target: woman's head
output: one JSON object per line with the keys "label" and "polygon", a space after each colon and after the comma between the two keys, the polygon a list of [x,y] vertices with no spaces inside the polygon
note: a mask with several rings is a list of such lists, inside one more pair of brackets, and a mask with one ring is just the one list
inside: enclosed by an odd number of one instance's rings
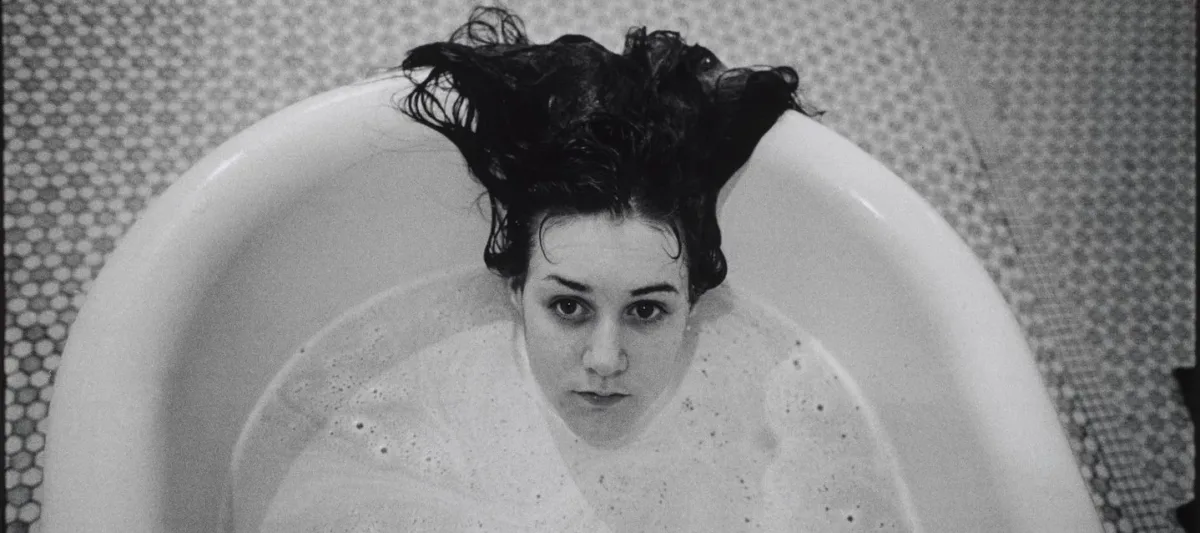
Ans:
{"label": "woman's head", "polygon": [[748,159],[756,143],[786,109],[803,110],[795,96],[798,77],[789,67],[727,69],[707,48],[686,44],[677,33],[636,28],[627,32],[623,54],[615,54],[585,36],[565,35],[548,44],[530,44],[519,18],[499,8],[477,8],[448,41],[422,45],[411,50],[401,67],[412,79],[414,69],[431,69],[400,102],[400,111],[442,133],[459,147],[473,176],[486,187],[492,210],[492,228],[484,254],[485,264],[517,286],[522,284],[544,220],[565,216],[605,213],[618,217],[634,216],[658,222],[670,228],[687,258],[690,303],[724,280],[726,268],[716,216],[716,201],[721,188]]}
{"label": "woman's head", "polygon": [[[484,255],[486,265],[509,281],[525,326],[526,342],[536,379],[557,407],[578,434],[596,437],[620,433],[675,381],[687,364],[677,365],[687,313],[704,292],[722,283],[727,272],[715,210],[720,190],[749,157],[757,143],[785,110],[805,111],[796,98],[797,74],[788,67],[728,69],[707,48],[686,44],[677,33],[636,28],[627,32],[623,54],[615,54],[585,36],[567,35],[546,44],[530,43],[518,18],[499,8],[477,8],[450,39],[413,48],[401,66],[415,86],[398,104],[403,113],[445,135],[460,150],[472,175],[487,189],[493,222]],[[588,427],[587,416],[570,416],[566,404],[601,410],[606,426]],[[624,391],[629,397],[608,408],[604,399],[579,394]],[[669,307],[666,320],[649,321],[641,315]],[[424,79],[414,79],[413,70],[429,68]],[[673,288],[643,293],[639,288]],[[575,317],[566,308],[586,313]]]}
{"label": "woman's head", "polygon": [[533,377],[558,413],[575,434],[592,444],[613,443],[632,432],[664,392],[674,389],[690,362],[690,351],[682,349],[690,306],[687,296],[688,274],[684,258],[672,252],[677,245],[670,231],[654,221],[635,217],[617,218],[605,213],[560,218],[546,229],[530,261],[524,286],[512,292],[514,306],[523,322],[525,347]]}

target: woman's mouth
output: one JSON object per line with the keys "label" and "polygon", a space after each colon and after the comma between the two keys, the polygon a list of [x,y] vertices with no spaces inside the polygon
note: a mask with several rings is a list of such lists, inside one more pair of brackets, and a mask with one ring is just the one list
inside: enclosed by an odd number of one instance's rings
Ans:
{"label": "woman's mouth", "polygon": [[597,407],[610,407],[618,403],[622,400],[628,397],[628,395],[617,393],[600,393],[585,391],[575,391],[574,394],[589,405]]}

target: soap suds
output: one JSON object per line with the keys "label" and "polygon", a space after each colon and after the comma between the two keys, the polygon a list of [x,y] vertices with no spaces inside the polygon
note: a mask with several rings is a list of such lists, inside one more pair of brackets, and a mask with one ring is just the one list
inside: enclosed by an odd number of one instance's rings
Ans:
{"label": "soap suds", "polygon": [[697,337],[692,365],[675,393],[665,399],[645,430],[622,448],[606,450],[591,448],[573,436],[548,408],[520,362],[519,337],[502,283],[484,270],[472,268],[383,293],[334,321],[300,350],[263,395],[235,450],[232,503],[238,527],[268,531],[356,532],[402,530],[473,531],[912,531],[894,461],[850,380],[818,342],[734,290],[723,286],[702,298],[689,331]]}

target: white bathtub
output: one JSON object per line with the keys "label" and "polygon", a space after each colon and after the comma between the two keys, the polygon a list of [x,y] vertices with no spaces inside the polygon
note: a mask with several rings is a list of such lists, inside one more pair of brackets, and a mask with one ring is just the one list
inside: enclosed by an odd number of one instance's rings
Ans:
{"label": "white bathtub", "polygon": [[[381,290],[450,267],[481,263],[488,221],[472,204],[481,189],[470,180],[453,145],[388,107],[392,96],[407,87],[402,80],[375,80],[322,94],[288,108],[246,130],[197,164],[149,208],[108,261],[70,333],[51,408],[43,519],[46,532],[219,531],[231,449],[257,398],[294,349],[337,315]],[[894,448],[920,524],[927,531],[1101,531],[1100,524],[1022,334],[985,271],[947,224],[905,183],[851,143],[813,121],[793,113],[783,116],[730,187],[720,216],[730,271],[727,281],[764,298],[822,341],[854,378],[872,403]]]}

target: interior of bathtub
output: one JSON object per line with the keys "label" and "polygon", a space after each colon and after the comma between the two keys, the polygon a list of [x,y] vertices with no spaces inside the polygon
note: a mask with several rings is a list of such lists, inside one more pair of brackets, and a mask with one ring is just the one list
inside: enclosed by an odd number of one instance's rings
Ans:
{"label": "interior of bathtub", "polygon": [[679,388],[658,404],[638,436],[614,449],[582,443],[546,404],[533,382],[504,285],[483,268],[469,268],[384,292],[342,316],[297,351],[265,391],[234,449],[230,506],[239,531],[483,530],[488,531],[826,531],[846,529],[913,531],[914,525],[898,470],[866,402],[847,375],[817,341],[783,317],[730,286],[707,294],[690,319],[688,350],[692,363]]}
{"label": "interior of bathtub", "polygon": [[211,531],[217,522],[227,531],[824,531],[1097,531],[1096,517],[1023,337],[986,273],[949,227],[902,181],[845,140],[799,114],[785,114],[730,185],[719,211],[730,277],[700,300],[686,332],[688,371],[648,412],[635,437],[617,447],[594,447],[574,436],[533,383],[519,325],[503,281],[485,269],[480,258],[490,225],[454,146],[405,119],[389,105],[403,81],[375,80],[320,95],[270,117],[227,143],[177,182],[133,228],[98,280],[73,332],[59,377],[47,475],[46,527],[66,531],[79,524],[147,524],[144,530]]}

